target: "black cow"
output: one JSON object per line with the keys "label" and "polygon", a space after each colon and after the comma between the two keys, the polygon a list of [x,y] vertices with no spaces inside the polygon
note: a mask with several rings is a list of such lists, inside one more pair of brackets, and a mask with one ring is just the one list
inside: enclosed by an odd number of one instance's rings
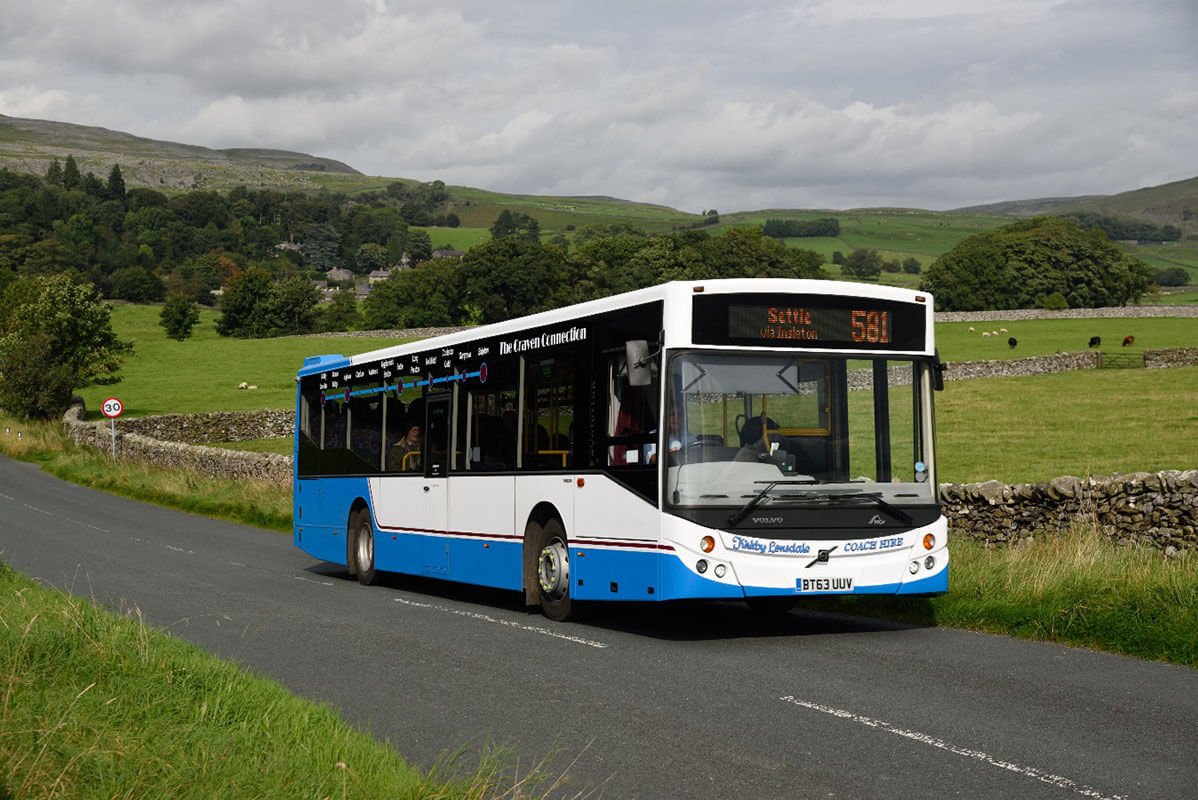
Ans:
{"label": "black cow", "polygon": [[1098,336],[1092,336],[1089,341],[1089,347],[1093,348],[1097,347],[1101,345],[1101,338]]}
{"label": "black cow", "polygon": [[1010,337],[1008,340],[1008,344],[1011,349],[1014,349],[1018,343],[1016,337]]}

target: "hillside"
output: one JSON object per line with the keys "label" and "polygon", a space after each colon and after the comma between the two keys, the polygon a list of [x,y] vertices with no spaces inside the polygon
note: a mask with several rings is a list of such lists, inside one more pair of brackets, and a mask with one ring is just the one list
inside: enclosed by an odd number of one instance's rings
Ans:
{"label": "hillside", "polygon": [[52,159],[73,155],[82,172],[91,171],[103,179],[114,163],[119,163],[127,185],[182,190],[201,188],[226,189],[238,184],[316,189],[320,185],[312,180],[312,174],[355,176],[361,174],[342,162],[301,153],[280,150],[249,148],[216,149],[140,137],[128,133],[97,127],[0,115],[0,165],[15,171],[42,174]]}
{"label": "hillside", "polygon": [[1198,234],[1198,177],[1155,186],[1136,189],[1112,195],[1098,195],[1031,199],[996,203],[957,209],[958,212],[1018,216],[1032,216],[1040,214],[1065,214],[1084,211],[1108,216],[1136,218],[1160,225],[1170,224],[1182,229],[1187,234]]}

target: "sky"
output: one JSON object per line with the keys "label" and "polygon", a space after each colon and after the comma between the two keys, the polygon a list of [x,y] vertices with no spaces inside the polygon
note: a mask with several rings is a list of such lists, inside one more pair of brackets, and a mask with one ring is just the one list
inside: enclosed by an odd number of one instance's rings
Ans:
{"label": "sky", "polygon": [[4,0],[0,23],[0,114],[71,122],[208,147],[270,147],[338,159],[368,175],[435,180],[504,192],[564,195],[606,195],[692,211],[899,206],[941,210],[1005,200],[1118,192],[1198,176],[1198,0],[686,0],[507,0],[52,0]]}

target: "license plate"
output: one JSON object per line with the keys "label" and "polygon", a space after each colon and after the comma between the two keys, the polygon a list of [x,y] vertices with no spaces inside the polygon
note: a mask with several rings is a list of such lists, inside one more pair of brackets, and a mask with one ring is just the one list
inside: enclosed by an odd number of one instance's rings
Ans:
{"label": "license plate", "polygon": [[852,592],[853,578],[847,577],[825,577],[800,578],[796,580],[796,591],[800,593],[825,592]]}

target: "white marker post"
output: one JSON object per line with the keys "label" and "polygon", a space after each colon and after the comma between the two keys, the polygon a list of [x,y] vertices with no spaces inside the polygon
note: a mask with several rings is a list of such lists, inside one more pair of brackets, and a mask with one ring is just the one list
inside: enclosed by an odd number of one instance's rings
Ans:
{"label": "white marker post", "polygon": [[103,414],[111,420],[112,456],[115,460],[115,418],[119,416],[123,411],[123,405],[120,400],[114,397],[111,397],[104,400],[101,409]]}

